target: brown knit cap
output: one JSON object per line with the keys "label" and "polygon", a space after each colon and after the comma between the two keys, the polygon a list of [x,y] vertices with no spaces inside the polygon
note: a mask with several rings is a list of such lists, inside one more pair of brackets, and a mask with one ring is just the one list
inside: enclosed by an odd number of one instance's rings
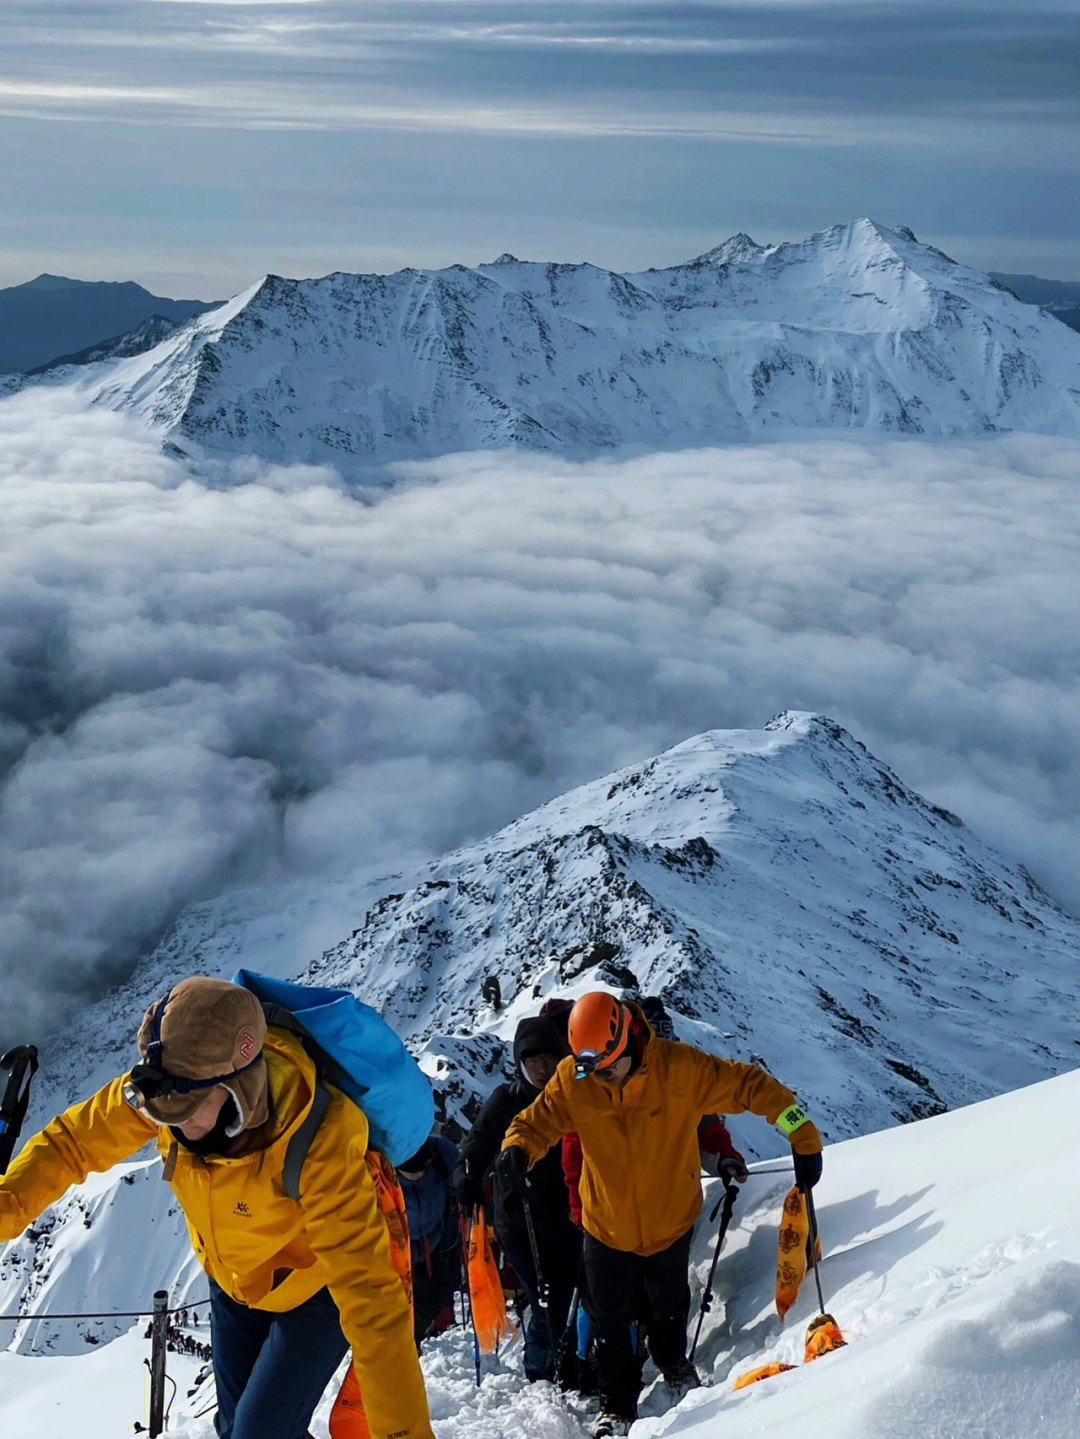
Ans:
{"label": "brown knit cap", "polygon": [[[160,1025],[162,1070],[178,1078],[197,1079],[221,1078],[240,1108],[244,1129],[264,1122],[268,1112],[266,1060],[251,1064],[263,1049],[267,1028],[261,1004],[251,992],[230,982],[196,975],[175,986],[167,997]],[[183,1124],[201,1106],[210,1091],[206,1089],[156,1098],[145,1106],[153,1118],[170,1125]],[[152,1016],[160,1000],[146,1012],[136,1037],[140,1053],[145,1060],[152,1034]]]}

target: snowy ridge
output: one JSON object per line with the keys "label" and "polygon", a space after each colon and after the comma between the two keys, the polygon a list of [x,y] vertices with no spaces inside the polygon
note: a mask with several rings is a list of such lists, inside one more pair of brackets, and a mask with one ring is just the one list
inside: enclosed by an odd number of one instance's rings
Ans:
{"label": "snowy ridge", "polygon": [[1046,315],[901,230],[861,220],[791,244],[762,247],[740,234],[686,265],[623,276],[588,265],[529,263],[504,255],[492,264],[380,275],[337,274],[307,281],[268,276],[236,299],[188,325],[146,354],[52,377],[81,387],[91,401],[136,411],[182,447],[186,442],[281,461],[330,462],[350,473],[393,460],[504,446],[586,453],[618,447],[683,447],[822,427],[949,435],[1016,429],[1072,434],[1080,432],[1080,338]]}
{"label": "snowy ridge", "polygon": [[[307,971],[316,982],[348,985],[382,1010],[401,1031],[444,1058],[444,1084],[456,1067],[441,1035],[512,1034],[516,1021],[553,993],[577,994],[599,983],[665,995],[681,1037],[715,1052],[762,1063],[810,1100],[828,1139],[844,1138],[982,1098],[1060,1072],[1079,1058],[1072,1010],[1080,925],[949,814],[921,800],[839,726],[821,717],[788,712],[759,732],[711,732],[553,801],[485,842],[448,856],[416,888],[378,901],[354,935]],[[734,1127],[753,1154],[775,1153],[778,1141],[751,1121],[735,1120]],[[496,1017],[479,998],[483,976],[498,974],[507,1008]]]}

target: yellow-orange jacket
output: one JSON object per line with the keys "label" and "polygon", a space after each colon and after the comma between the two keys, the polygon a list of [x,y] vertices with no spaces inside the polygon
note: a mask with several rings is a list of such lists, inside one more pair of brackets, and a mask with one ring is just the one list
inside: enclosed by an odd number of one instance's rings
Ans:
{"label": "yellow-orange jacket", "polygon": [[[169,1181],[184,1212],[192,1244],[206,1272],[235,1300],[257,1309],[281,1312],[293,1309],[327,1285],[340,1313],[343,1332],[351,1347],[373,1439],[431,1439],[430,1417],[415,1347],[407,1297],[392,1264],[389,1241],[367,1165],[368,1123],[360,1109],[335,1090],[303,1164],[299,1202],[286,1196],[280,1180],[288,1143],[310,1108],[315,1088],[314,1064],[294,1036],[272,1028],[265,1043],[271,1111],[270,1130],[266,1146],[238,1157],[200,1156],[179,1147]],[[126,1103],[119,1077],[83,1103],[71,1107],[30,1140],[0,1180],[0,1241],[14,1238],[67,1188],[133,1154],[154,1137],[163,1156],[174,1146],[171,1133]]]}
{"label": "yellow-orange jacket", "polygon": [[[648,1035],[639,1069],[619,1088],[592,1076],[577,1080],[573,1058],[564,1059],[540,1096],[510,1123],[503,1146],[520,1145],[535,1164],[564,1133],[577,1131],[582,1145],[583,1166],[580,1184],[583,1229],[611,1248],[648,1256],[669,1246],[692,1226],[702,1204],[697,1128],[702,1114],[754,1112],[773,1123],[796,1102],[793,1093],[757,1066],[719,1059],[687,1045],[654,1037],[636,1007],[630,1006]],[[801,1153],[820,1152],[822,1141],[813,1123],[805,1121],[789,1135],[793,1149]]]}

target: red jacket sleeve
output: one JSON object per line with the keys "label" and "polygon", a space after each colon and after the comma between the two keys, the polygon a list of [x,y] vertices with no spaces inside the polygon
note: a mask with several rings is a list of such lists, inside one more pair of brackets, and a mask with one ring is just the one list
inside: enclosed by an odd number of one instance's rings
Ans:
{"label": "red jacket sleeve", "polygon": [[698,1126],[698,1139],[699,1149],[702,1155],[715,1155],[719,1160],[731,1158],[745,1164],[743,1155],[735,1148],[729,1132],[717,1114],[704,1115]]}
{"label": "red jacket sleeve", "polygon": [[583,1151],[577,1132],[570,1132],[562,1138],[562,1166],[568,1190],[571,1217],[575,1225],[582,1227],[582,1206],[579,1187],[583,1164]]}

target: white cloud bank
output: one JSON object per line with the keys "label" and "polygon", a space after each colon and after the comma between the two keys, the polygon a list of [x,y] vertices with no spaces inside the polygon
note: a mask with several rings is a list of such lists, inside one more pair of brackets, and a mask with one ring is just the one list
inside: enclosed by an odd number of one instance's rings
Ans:
{"label": "white cloud bank", "polygon": [[200,484],[120,415],[77,411],[63,391],[37,391],[0,401],[0,967],[5,1037],[38,1033],[121,973],[184,905],[251,879],[343,876],[432,854],[496,827],[558,791],[711,727],[758,727],[781,707],[817,708],[844,723],[909,782],[1028,866],[1070,909],[1080,910],[1077,715],[1077,443],[1017,436],[967,444],[830,438],[576,464],[503,454],[458,457],[399,470],[400,487],[371,504],[352,499],[329,472],[240,468]]}

